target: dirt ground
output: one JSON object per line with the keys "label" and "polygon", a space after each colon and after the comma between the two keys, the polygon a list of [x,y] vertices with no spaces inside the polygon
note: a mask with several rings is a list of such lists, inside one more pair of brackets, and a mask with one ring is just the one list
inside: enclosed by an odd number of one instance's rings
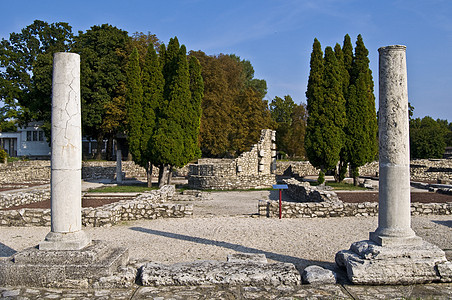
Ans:
{"label": "dirt ground", "polygon": [[[341,201],[349,203],[378,202],[378,192],[337,192],[338,196]],[[452,196],[448,195],[430,192],[411,192],[411,202],[432,203],[443,203],[452,202]],[[93,207],[93,208],[116,202],[118,199],[110,199],[82,199],[82,207]],[[50,200],[45,201],[12,207],[5,209],[8,210],[26,208],[33,208],[50,209]],[[229,204],[233,203],[233,198],[237,199],[237,196],[242,192],[227,192],[229,193],[221,192]],[[273,200],[277,200],[277,196],[272,193],[268,197],[264,191],[263,194],[258,196],[255,200],[265,200],[267,197]],[[206,205],[210,205],[208,201],[204,201]],[[212,205],[217,206],[217,203],[212,203]]]}

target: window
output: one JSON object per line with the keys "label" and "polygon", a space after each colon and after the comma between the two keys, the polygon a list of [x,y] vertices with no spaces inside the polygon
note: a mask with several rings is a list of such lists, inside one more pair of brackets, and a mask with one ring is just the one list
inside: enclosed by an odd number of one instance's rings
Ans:
{"label": "window", "polygon": [[33,133],[33,141],[37,141],[38,139],[38,132],[36,131],[31,132]]}
{"label": "window", "polygon": [[39,137],[39,141],[44,141],[44,132],[42,131],[38,131]]}
{"label": "window", "polygon": [[32,141],[32,131],[27,131],[27,139],[25,140],[29,141]]}

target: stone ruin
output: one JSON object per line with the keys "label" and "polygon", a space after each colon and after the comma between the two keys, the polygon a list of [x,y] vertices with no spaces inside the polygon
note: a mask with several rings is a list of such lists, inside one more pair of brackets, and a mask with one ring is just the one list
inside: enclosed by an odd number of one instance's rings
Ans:
{"label": "stone ruin", "polygon": [[216,189],[220,190],[243,189],[269,188],[276,183],[275,171],[276,167],[276,132],[269,129],[263,129],[258,143],[252,146],[251,150],[241,154],[237,159],[199,159],[197,164],[189,165],[188,185],[191,189]]}

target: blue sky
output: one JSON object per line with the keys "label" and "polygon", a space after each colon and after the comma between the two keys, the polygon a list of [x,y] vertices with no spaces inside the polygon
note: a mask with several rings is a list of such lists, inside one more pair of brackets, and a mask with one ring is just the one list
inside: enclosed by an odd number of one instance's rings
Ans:
{"label": "blue sky", "polygon": [[314,38],[318,38],[323,48],[343,42],[344,35],[348,33],[355,44],[357,34],[361,34],[368,49],[375,83],[375,92],[378,108],[378,47],[399,44],[407,46],[409,100],[415,108],[415,117],[430,117],[452,120],[452,0],[401,0],[397,1],[343,0],[233,0],[226,1],[206,0],[178,0],[143,1],[137,0],[110,1],[98,0],[58,1],[44,0],[38,1],[0,0],[3,14],[0,20],[0,38],[9,38],[9,33],[19,31],[37,19],[49,22],[69,22],[75,33],[80,30],[85,31],[94,25],[108,23],[129,32],[152,32],[166,44],[171,37],[177,36],[180,42],[186,45],[188,50],[201,50],[208,54],[233,53],[244,59],[250,60],[255,70],[255,77],[267,80],[268,92],[266,99],[270,100],[277,96],[291,95],[296,103],[305,102],[305,94],[309,71],[309,62]]}

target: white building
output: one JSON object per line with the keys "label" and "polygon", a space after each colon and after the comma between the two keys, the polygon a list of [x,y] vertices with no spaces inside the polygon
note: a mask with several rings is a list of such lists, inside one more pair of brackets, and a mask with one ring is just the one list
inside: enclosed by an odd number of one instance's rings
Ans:
{"label": "white building", "polygon": [[27,127],[23,128],[18,128],[16,132],[0,132],[0,146],[12,157],[16,157],[25,156],[31,158],[49,158],[51,154],[51,148],[47,141],[43,131],[40,127],[43,123],[35,122],[33,123],[29,123]]}

